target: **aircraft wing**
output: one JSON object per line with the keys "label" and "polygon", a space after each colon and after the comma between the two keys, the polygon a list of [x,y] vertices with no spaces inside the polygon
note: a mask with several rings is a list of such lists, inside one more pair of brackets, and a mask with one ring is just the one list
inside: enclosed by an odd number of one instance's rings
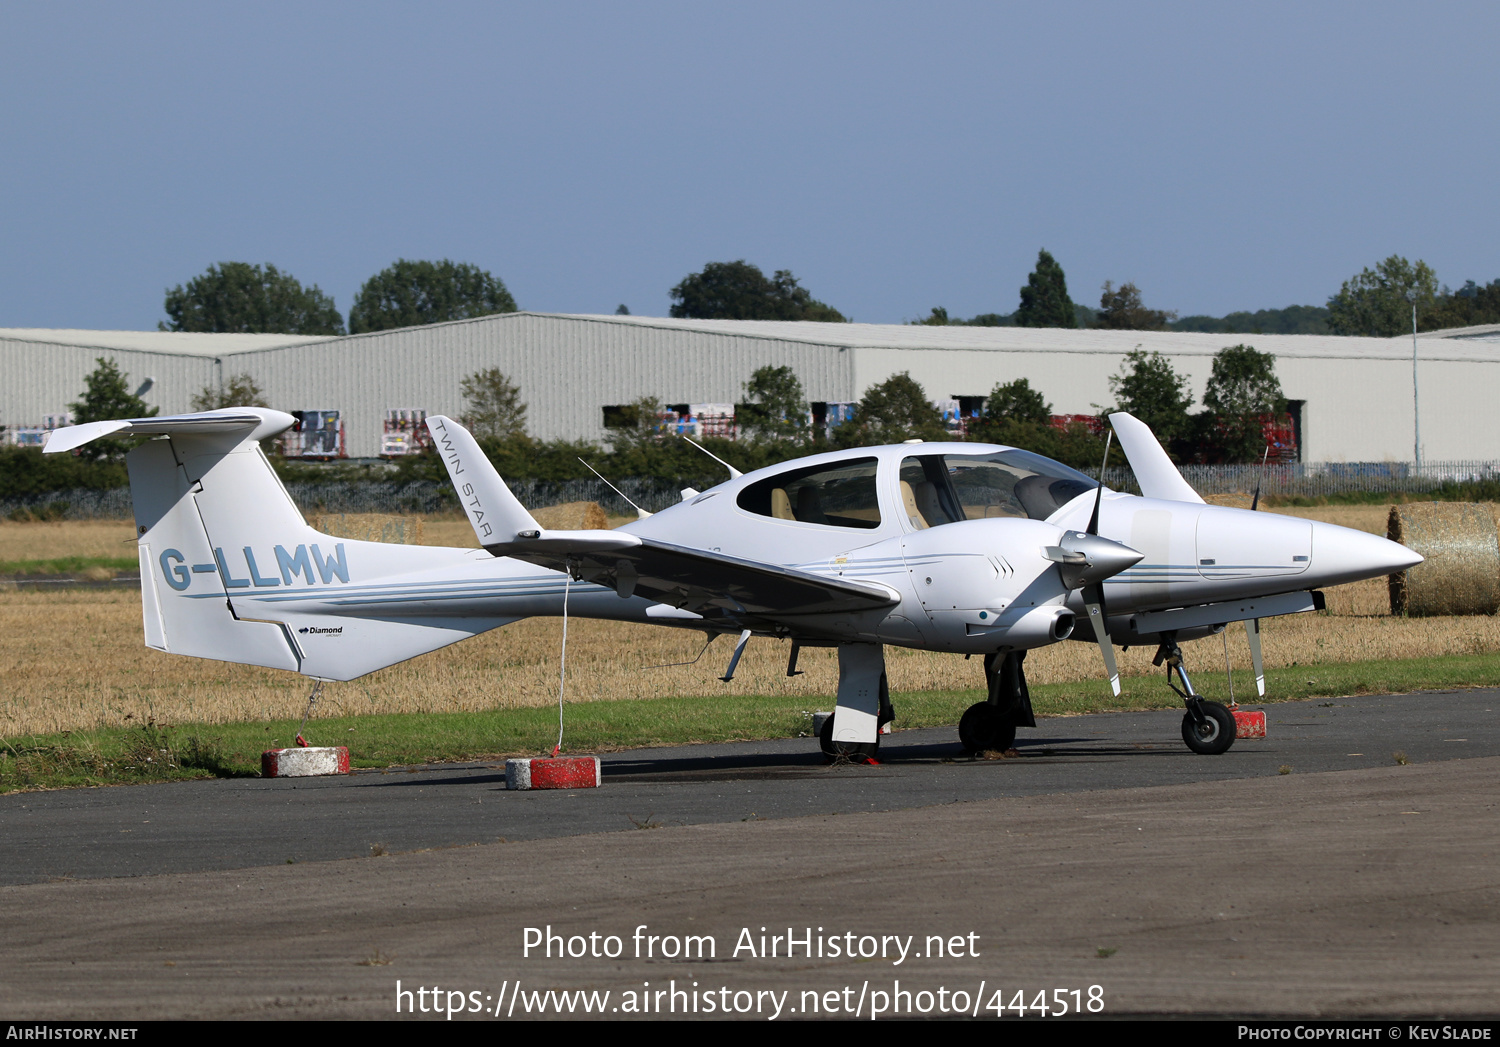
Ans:
{"label": "aircraft wing", "polygon": [[742,619],[747,616],[778,619],[804,615],[869,610],[899,603],[899,595],[882,584],[827,577],[808,571],[733,557],[710,550],[678,546],[624,532],[599,530],[544,531],[510,491],[466,428],[443,416],[429,416],[427,425],[481,545],[494,555],[512,557],[613,587],[624,598],[638,593],[704,617]]}
{"label": "aircraft wing", "polygon": [[711,551],[678,546],[632,535],[607,532],[540,531],[538,537],[485,547],[490,551],[561,571],[570,569],[585,580],[613,587],[623,597],[642,594],[705,617],[755,617],[777,619],[806,615],[870,610],[899,603],[899,594],[880,584],[828,577],[807,571],[737,558]]}

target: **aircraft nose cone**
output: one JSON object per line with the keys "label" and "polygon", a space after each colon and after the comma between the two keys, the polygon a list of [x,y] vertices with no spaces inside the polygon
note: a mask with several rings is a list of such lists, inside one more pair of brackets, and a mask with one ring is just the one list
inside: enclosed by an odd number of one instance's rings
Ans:
{"label": "aircraft nose cone", "polygon": [[1421,563],[1424,558],[1407,547],[1373,534],[1315,521],[1313,525],[1311,568],[1309,574],[1316,585],[1334,585],[1396,573]]}

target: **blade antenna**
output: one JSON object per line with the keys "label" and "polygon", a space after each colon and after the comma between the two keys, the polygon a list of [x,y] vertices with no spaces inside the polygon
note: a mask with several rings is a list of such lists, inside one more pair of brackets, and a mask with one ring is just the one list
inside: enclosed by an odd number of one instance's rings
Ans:
{"label": "blade antenna", "polygon": [[1261,491],[1261,485],[1269,455],[1270,445],[1268,444],[1265,449],[1260,472],[1257,479],[1257,485],[1252,502],[1251,511],[1256,511]]}
{"label": "blade antenna", "polygon": [[1113,429],[1107,433],[1106,446],[1101,464],[1099,482],[1096,491],[1096,498],[1088,528],[1087,533],[1091,535],[1097,535],[1101,500],[1104,487],[1104,477],[1110,448],[1112,443]]}
{"label": "blade antenna", "polygon": [[728,470],[731,479],[738,479],[743,473],[686,435],[680,434],[681,438],[724,467]]}
{"label": "blade antenna", "polygon": [[578,460],[622,499],[636,510],[638,518],[645,519],[653,514],[643,509],[634,502],[586,461],[579,456]]}

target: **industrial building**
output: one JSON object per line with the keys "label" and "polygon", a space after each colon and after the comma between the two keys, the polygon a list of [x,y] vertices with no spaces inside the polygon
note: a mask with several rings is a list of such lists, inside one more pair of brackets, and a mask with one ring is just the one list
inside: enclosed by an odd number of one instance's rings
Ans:
{"label": "industrial building", "polygon": [[[1413,453],[1413,339],[1270,335],[703,320],[517,312],[435,325],[337,337],[19,329],[0,329],[0,421],[10,442],[36,441],[79,398],[98,357],[112,358],[147,402],[165,413],[187,411],[194,395],[248,373],[271,405],[289,411],[338,412],[309,419],[306,449],[361,458],[402,452],[421,412],[461,415],[463,378],[496,367],[523,391],[530,433],[537,438],[602,439],[612,411],[648,395],[711,422],[744,398],[744,383],[761,366],[791,366],[810,401],[827,407],[832,422],[870,386],[907,371],[935,401],[972,411],[995,385],[1026,377],[1061,414],[1092,414],[1113,401],[1108,379],[1122,371],[1124,354],[1138,348],[1168,357],[1199,403],[1216,351],[1241,342],[1273,354],[1284,393],[1291,402],[1302,462],[1411,462]],[[1427,333],[1415,340],[1423,461],[1500,460],[1500,326]]]}

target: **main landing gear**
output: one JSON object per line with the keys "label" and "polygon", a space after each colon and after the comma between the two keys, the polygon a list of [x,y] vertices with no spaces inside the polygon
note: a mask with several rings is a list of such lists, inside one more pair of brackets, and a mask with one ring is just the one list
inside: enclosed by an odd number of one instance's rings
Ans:
{"label": "main landing gear", "polygon": [[[1186,710],[1182,723],[1182,736],[1189,749],[1200,755],[1215,755],[1225,753],[1232,745],[1236,736],[1236,724],[1233,716],[1223,704],[1205,700],[1194,692],[1189,678],[1183,666],[1182,652],[1176,642],[1174,633],[1162,633],[1162,641],[1153,660],[1154,665],[1166,665],[1169,686],[1183,698]],[[1181,689],[1171,680],[1174,671],[1182,684]]]}
{"label": "main landing gear", "polygon": [[840,644],[838,651],[840,672],[837,701],[834,713],[825,720],[820,732],[820,743],[823,753],[831,760],[843,759],[852,762],[874,762],[879,750],[881,730],[895,718],[889,695],[882,645],[877,644]]}
{"label": "main landing gear", "polygon": [[991,653],[985,656],[984,665],[989,695],[986,701],[974,704],[965,711],[959,723],[959,737],[965,753],[972,756],[987,751],[1004,751],[1013,747],[1017,728],[1021,726],[1036,727],[1023,667],[1025,651]]}

